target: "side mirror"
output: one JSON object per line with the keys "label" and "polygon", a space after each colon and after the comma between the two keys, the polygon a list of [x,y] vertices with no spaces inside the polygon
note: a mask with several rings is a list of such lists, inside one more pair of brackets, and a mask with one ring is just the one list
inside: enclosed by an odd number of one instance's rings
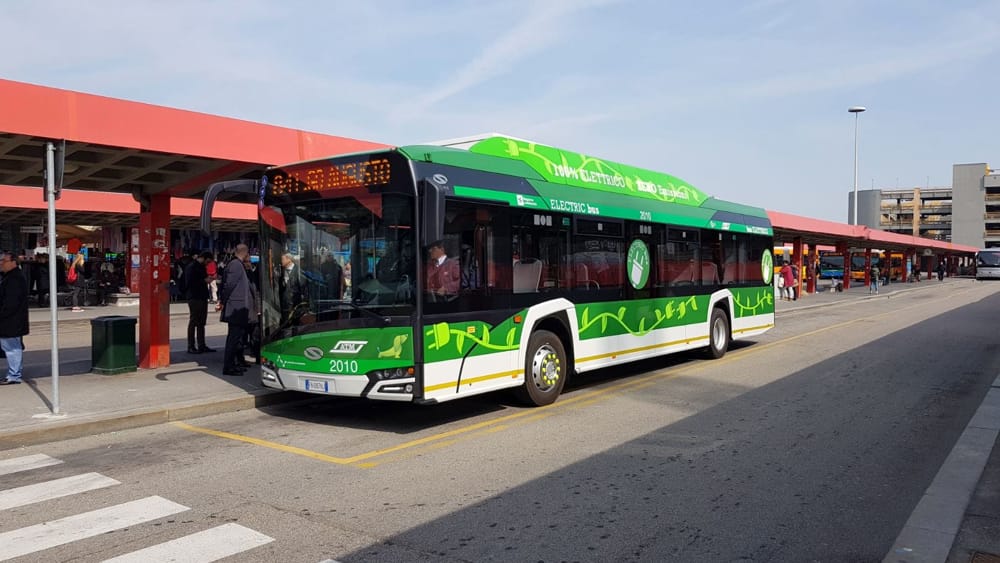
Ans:
{"label": "side mirror", "polygon": [[209,186],[204,195],[201,209],[200,220],[201,231],[204,236],[210,236],[211,232],[211,221],[214,204],[219,195],[226,192],[235,193],[241,193],[256,196],[258,192],[259,180],[242,179],[244,180],[234,180],[214,183]]}

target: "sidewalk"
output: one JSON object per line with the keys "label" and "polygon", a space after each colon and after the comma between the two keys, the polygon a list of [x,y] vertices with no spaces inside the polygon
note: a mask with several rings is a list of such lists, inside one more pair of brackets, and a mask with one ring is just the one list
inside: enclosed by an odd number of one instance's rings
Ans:
{"label": "sidewalk", "polygon": [[[25,338],[25,384],[0,388],[0,450],[161,423],[253,408],[313,397],[305,394],[274,391],[261,386],[256,365],[241,377],[222,376],[222,365],[226,326],[210,315],[206,341],[216,352],[197,355],[186,354],[185,329],[189,313],[187,303],[170,303],[171,331],[171,366],[116,375],[91,374],[91,320],[103,316],[119,315],[139,317],[139,306],[93,306],[76,313],[64,307],[57,311],[59,339],[58,415],[53,414],[55,394],[51,374],[51,313],[49,309],[32,307],[29,312],[31,334]],[[0,359],[0,375],[6,372],[6,362]]]}
{"label": "sidewalk", "polygon": [[[79,313],[59,309],[60,359],[59,393],[62,416],[52,416],[53,380],[47,373],[49,347],[50,311],[33,307],[30,312],[32,334],[25,356],[26,384],[0,389],[0,450],[252,408],[316,397],[294,392],[278,392],[261,387],[256,369],[252,368],[242,377],[221,376],[225,326],[210,320],[208,344],[218,352],[188,356],[182,330],[188,316],[187,303],[171,303],[170,310],[173,339],[170,367],[109,376],[90,373],[90,320],[100,316],[116,315],[139,316],[138,307],[90,307]],[[1000,425],[1000,377],[925,495],[925,500],[917,508],[884,561],[931,562],[970,561],[974,552],[1000,554],[1000,448],[993,448]],[[879,295],[869,295],[868,288],[860,284],[842,292],[823,291],[803,296],[795,301],[776,301],[776,317],[785,312],[844,305],[862,299],[885,299],[916,291],[932,290],[947,284],[976,283],[967,278],[948,278],[943,282],[893,283],[881,288]],[[943,509],[937,493],[949,497],[951,511]],[[980,440],[964,443],[969,432]],[[830,281],[821,280],[821,287],[829,288]]]}

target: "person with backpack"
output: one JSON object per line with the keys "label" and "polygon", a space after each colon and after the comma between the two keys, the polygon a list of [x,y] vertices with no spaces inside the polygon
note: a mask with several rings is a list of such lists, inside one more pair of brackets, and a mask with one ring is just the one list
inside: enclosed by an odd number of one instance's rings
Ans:
{"label": "person with backpack", "polygon": [[82,312],[84,309],[80,306],[86,303],[86,294],[85,260],[83,253],[78,253],[75,257],[70,267],[67,271],[67,283],[72,287],[72,312]]}

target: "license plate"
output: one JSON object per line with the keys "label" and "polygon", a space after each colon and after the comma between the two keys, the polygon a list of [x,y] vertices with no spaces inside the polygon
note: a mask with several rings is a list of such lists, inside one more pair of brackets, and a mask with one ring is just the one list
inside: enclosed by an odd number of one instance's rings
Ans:
{"label": "license plate", "polygon": [[312,380],[305,380],[305,389],[308,391],[317,391],[327,393],[329,392],[329,388],[328,381]]}

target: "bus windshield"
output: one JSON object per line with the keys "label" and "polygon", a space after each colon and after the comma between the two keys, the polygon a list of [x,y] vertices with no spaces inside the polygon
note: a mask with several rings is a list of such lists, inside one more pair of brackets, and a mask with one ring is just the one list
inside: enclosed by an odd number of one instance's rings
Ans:
{"label": "bus windshield", "polygon": [[981,267],[1000,267],[1000,249],[994,249],[992,250],[980,250],[977,254],[977,265]]}
{"label": "bus windshield", "polygon": [[359,187],[339,190],[334,197],[302,201],[272,202],[261,210],[262,239],[268,246],[268,266],[262,276],[263,326],[264,341],[274,340],[293,327],[299,332],[351,326],[385,326],[394,317],[405,317],[399,321],[406,324],[415,304],[417,246],[414,241],[414,199],[412,195],[371,193],[370,188]]}

